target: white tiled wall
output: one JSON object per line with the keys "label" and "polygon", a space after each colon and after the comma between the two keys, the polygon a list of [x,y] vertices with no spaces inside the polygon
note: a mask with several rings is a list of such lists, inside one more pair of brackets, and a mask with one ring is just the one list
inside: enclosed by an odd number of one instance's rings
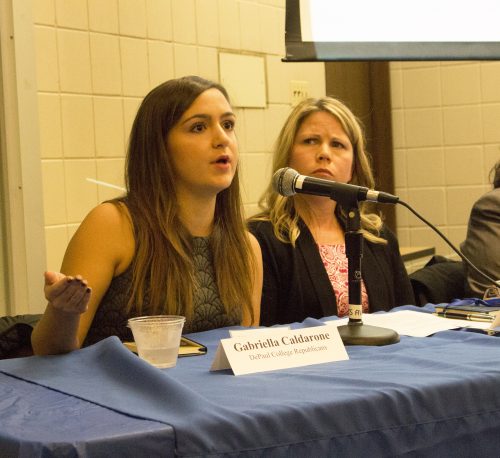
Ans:
{"label": "white tiled wall", "polygon": [[[263,59],[266,79],[266,108],[237,108],[238,121],[237,132],[240,144],[244,198],[247,214],[257,211],[257,202],[270,177],[270,150],[279,129],[290,108],[290,80],[308,81],[311,95],[318,96],[325,94],[324,67],[322,63],[283,63],[285,0],[34,0],[37,76],[48,268],[58,270],[67,242],[86,213],[97,204],[116,195],[116,191],[90,183],[85,178],[92,178],[123,186],[123,167],[128,134],[140,100],[151,88],[168,79],[189,74],[196,74],[220,81],[219,53],[233,53]],[[396,193],[458,244],[463,240],[470,208],[475,199],[489,188],[487,177],[489,169],[500,156],[500,62],[393,62],[391,68]],[[405,208],[397,206],[398,234],[402,245],[433,245],[442,254],[449,255],[452,249]]]}
{"label": "white tiled wall", "polygon": [[322,63],[283,63],[284,47],[285,0],[34,0],[34,12],[39,109],[48,269],[58,270],[68,241],[87,212],[101,201],[114,197],[118,191],[96,185],[85,179],[91,178],[123,186],[123,171],[127,137],[139,103],[151,88],[171,78],[194,73],[220,82],[219,53],[230,53],[263,58],[266,80],[266,106],[262,108],[237,108],[238,121],[237,132],[240,144],[244,198],[247,214],[255,213],[258,199],[270,179],[270,148],[290,108],[290,80],[308,81],[311,95],[320,96],[325,94],[324,67]]}
{"label": "white tiled wall", "polygon": [[[459,245],[465,237],[468,218],[472,204],[482,194],[491,188],[488,179],[489,170],[500,157],[500,64],[492,62],[395,62],[391,64],[391,92],[393,112],[393,138],[395,150],[395,173],[396,193],[425,218],[438,227],[455,245]],[[453,251],[444,241],[405,208],[398,206],[397,211],[399,240],[402,245],[434,245],[440,255],[453,255]]]}

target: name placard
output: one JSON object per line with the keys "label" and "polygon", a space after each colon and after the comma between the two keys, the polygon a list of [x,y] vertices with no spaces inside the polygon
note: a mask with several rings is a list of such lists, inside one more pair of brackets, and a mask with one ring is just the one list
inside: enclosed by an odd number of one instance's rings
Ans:
{"label": "name placard", "polygon": [[349,359],[343,343],[336,327],[328,326],[319,326],[292,330],[283,328],[262,329],[239,331],[227,339],[221,339],[210,370],[232,369],[235,375],[240,375],[338,361]]}

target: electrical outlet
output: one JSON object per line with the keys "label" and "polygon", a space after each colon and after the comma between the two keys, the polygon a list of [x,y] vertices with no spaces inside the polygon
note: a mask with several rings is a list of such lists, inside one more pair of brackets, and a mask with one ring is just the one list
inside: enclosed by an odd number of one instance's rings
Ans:
{"label": "electrical outlet", "polygon": [[290,101],[292,106],[296,105],[302,100],[309,97],[309,83],[306,81],[290,81]]}

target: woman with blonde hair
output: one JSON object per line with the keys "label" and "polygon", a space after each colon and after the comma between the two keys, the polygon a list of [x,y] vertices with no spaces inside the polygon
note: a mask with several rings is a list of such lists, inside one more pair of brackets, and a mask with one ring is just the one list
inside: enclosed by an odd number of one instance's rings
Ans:
{"label": "woman with blonde hair", "polygon": [[32,333],[32,347],[37,354],[64,353],[93,343],[115,334],[122,340],[132,340],[126,321],[131,317],[142,315],[173,314],[186,316],[184,334],[233,325],[258,325],[262,274],[262,260],[258,243],[246,229],[242,211],[238,177],[238,149],[235,134],[235,119],[226,90],[219,84],[194,76],[168,81],[152,90],[144,99],[135,118],[130,137],[126,168],[126,194],[122,197],[99,205],[89,213],[69,243],[60,273],[50,272],[45,273],[45,293],[48,303],[45,314]]}
{"label": "woman with blonde hair", "polygon": [[[259,202],[263,212],[250,220],[250,229],[260,243],[264,266],[264,282],[261,306],[261,324],[268,325],[301,321],[307,317],[319,317],[332,315],[345,316],[348,312],[347,259],[345,255],[346,212],[344,208],[328,197],[300,194],[287,197],[278,194],[271,183]],[[317,99],[307,99],[298,104],[289,115],[277,139],[274,151],[273,173],[284,167],[290,167],[303,175],[373,188],[374,181],[365,147],[364,134],[360,123],[346,105],[330,96]],[[415,303],[413,294],[406,270],[400,256],[397,240],[378,215],[370,211],[366,202],[359,202],[361,232],[365,241],[362,262],[362,305],[365,312],[390,309],[396,306]]]}

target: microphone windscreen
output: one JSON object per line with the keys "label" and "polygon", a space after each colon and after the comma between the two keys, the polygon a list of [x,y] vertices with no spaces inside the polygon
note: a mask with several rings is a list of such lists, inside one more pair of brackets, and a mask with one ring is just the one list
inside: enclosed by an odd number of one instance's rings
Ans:
{"label": "microphone windscreen", "polygon": [[273,176],[272,182],[274,190],[281,195],[286,197],[294,195],[296,193],[294,185],[297,177],[299,176],[299,173],[293,169],[288,167],[277,169]]}

